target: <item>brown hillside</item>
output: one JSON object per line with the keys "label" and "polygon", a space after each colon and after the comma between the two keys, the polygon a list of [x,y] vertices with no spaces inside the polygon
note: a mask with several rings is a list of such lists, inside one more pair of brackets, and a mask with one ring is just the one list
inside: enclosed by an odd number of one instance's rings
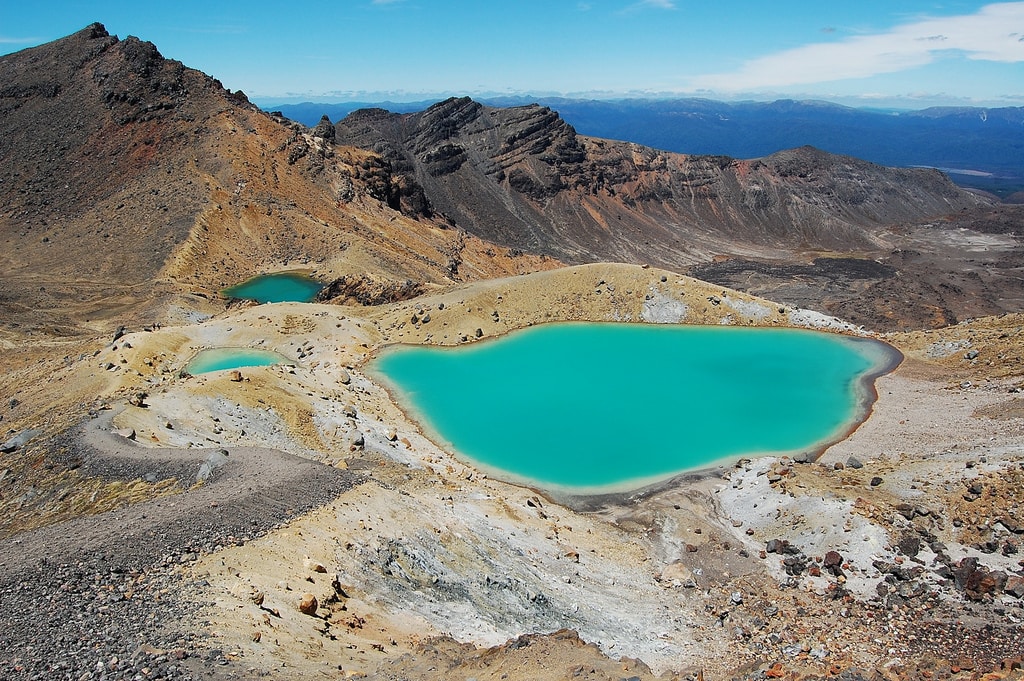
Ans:
{"label": "brown hillside", "polygon": [[388,208],[394,192],[387,164],[374,153],[334,146],[330,127],[316,132],[261,112],[240,93],[227,92],[215,79],[161,56],[154,45],[131,37],[121,41],[96,23],[68,38],[0,58],[0,238],[2,242],[0,298],[5,323],[59,336],[115,310],[122,315],[166,294],[196,292],[212,298],[220,288],[267,269],[316,268],[324,278],[371,271],[377,279],[439,283],[534,270],[537,259],[508,257],[508,252],[426,220],[413,221]]}

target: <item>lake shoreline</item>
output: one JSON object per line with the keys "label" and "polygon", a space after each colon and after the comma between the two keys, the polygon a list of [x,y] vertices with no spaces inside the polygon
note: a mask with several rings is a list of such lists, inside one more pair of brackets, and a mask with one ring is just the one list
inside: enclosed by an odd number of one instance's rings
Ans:
{"label": "lake shoreline", "polygon": [[[480,353],[482,347],[494,349],[494,343],[515,333],[554,333],[556,327],[566,333],[580,333],[616,327],[615,333],[630,327],[640,330],[696,330],[715,338],[717,333],[733,334],[742,330],[735,327],[704,325],[664,325],[597,322],[554,322],[521,329],[492,338],[484,347],[481,341],[459,346],[434,346],[422,343],[384,344],[364,367],[368,374],[387,391],[391,398],[426,435],[444,449],[489,476],[536,491],[575,508],[581,508],[649,494],[683,480],[691,483],[694,479],[719,476],[739,459],[763,456],[787,456],[804,461],[814,461],[828,448],[855,431],[870,415],[877,393],[874,384],[878,377],[890,372],[900,365],[904,356],[895,348],[881,340],[788,327],[755,330],[745,327],[747,332],[783,332],[782,338],[811,339],[817,334],[827,335],[851,347],[869,366],[855,380],[853,418],[839,430],[809,444],[785,449],[766,449],[759,446],[743,452],[731,452],[671,471],[644,474],[608,483],[574,485],[514,472],[467,452],[482,450],[458,446],[449,439],[408,393],[382,365],[396,353],[426,351],[431,354],[422,357],[441,356],[451,360],[459,350]],[[579,419],[562,418],[561,423],[587,423],[592,414],[581,414]],[[529,388],[533,390],[538,371],[532,368]],[[585,353],[588,343],[579,342],[574,352]],[[566,403],[585,399],[574,394],[561,400]],[[478,400],[485,382],[471,389]],[[432,383],[441,383],[440,379],[419,386],[414,392],[418,394]],[[508,410],[496,402],[492,412],[503,412]],[[501,366],[518,366],[517,361],[502,361]],[[536,388],[539,395],[546,395],[550,388]],[[482,375],[502,375],[497,368]],[[648,449],[659,449],[659,443],[653,440]],[[427,400],[421,397],[421,401],[437,404],[436,396]],[[648,406],[660,400],[647,397]],[[531,405],[531,412],[545,410]],[[596,389],[581,388],[583,394]],[[444,381],[455,380],[446,373]],[[531,444],[524,442],[520,452]],[[558,450],[565,451],[564,442]],[[540,429],[547,433],[549,426]]]}

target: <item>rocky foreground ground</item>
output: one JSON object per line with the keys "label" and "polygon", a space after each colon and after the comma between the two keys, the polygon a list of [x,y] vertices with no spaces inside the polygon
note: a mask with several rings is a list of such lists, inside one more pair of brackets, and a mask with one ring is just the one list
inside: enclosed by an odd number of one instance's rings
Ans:
{"label": "rocky foreground ground", "polygon": [[[746,678],[939,679],[1020,678],[1024,613],[1019,490],[1024,479],[1023,317],[988,318],[936,331],[887,336],[907,357],[898,371],[877,381],[878,400],[865,424],[810,463],[763,456],[628,494],[596,498],[562,498],[488,478],[430,442],[364,368],[374,350],[392,341],[457,344],[554,319],[829,326],[857,332],[833,320],[647,268],[601,265],[486,282],[376,309],[290,304],[193,311],[202,323],[132,330],[111,342],[43,350],[10,362],[12,382],[2,425],[11,430],[0,474],[0,507],[4,520],[0,559],[0,677],[41,679],[260,678],[504,679]],[[192,353],[212,345],[258,346],[283,352],[294,364],[193,377],[180,371]]]}

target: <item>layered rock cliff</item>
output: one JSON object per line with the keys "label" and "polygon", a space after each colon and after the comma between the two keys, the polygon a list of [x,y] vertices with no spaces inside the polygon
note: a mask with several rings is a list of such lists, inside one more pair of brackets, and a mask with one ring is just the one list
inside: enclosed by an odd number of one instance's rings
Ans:
{"label": "layered rock cliff", "polygon": [[463,98],[446,100],[420,113],[400,115],[377,110],[357,111],[337,124],[337,139],[381,154],[402,179],[398,206],[410,213],[428,215],[437,212],[473,234],[507,245],[548,254],[571,262],[618,260],[679,268],[728,254],[791,255],[809,251],[857,251],[880,246],[880,228],[900,222],[913,222],[977,205],[980,201],[934,170],[889,168],[804,147],[753,160],[667,153],[635,144],[581,137],[551,109],[536,106],[497,109]]}

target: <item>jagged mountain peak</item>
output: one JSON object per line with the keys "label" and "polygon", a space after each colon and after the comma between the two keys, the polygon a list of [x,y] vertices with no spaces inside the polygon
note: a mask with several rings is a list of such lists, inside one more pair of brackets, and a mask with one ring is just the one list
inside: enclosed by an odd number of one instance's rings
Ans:
{"label": "jagged mountain peak", "polygon": [[[372,150],[386,157],[394,170],[405,177],[402,207],[408,211],[438,211],[458,221],[465,218],[464,212],[434,191],[432,178],[442,178],[458,172],[467,163],[485,176],[485,182],[512,182],[523,191],[543,198],[561,186],[555,168],[557,164],[581,161],[586,156],[574,128],[548,107],[535,104],[504,108],[488,107],[467,97],[445,99],[423,111],[409,114],[389,114],[380,110],[359,110],[337,123],[339,141]],[[428,202],[423,188],[434,197]]]}
{"label": "jagged mountain peak", "polygon": [[443,121],[454,127],[459,127],[476,119],[485,107],[471,98],[467,97],[451,97],[429,107],[417,116],[429,125],[439,121]]}
{"label": "jagged mountain peak", "polygon": [[413,152],[417,154],[427,154],[441,146],[451,144],[463,147],[479,145],[490,155],[541,154],[554,144],[571,144],[577,132],[554,111],[547,107],[534,104],[504,108],[488,107],[468,97],[453,98],[438,103],[421,112],[397,116],[401,123],[396,130],[414,139]]}
{"label": "jagged mountain peak", "polygon": [[84,40],[89,41],[107,38],[112,38],[111,43],[117,42],[117,36],[111,36],[105,26],[100,22],[94,22],[61,40],[55,41],[50,45],[56,45],[63,41],[80,41]]}

